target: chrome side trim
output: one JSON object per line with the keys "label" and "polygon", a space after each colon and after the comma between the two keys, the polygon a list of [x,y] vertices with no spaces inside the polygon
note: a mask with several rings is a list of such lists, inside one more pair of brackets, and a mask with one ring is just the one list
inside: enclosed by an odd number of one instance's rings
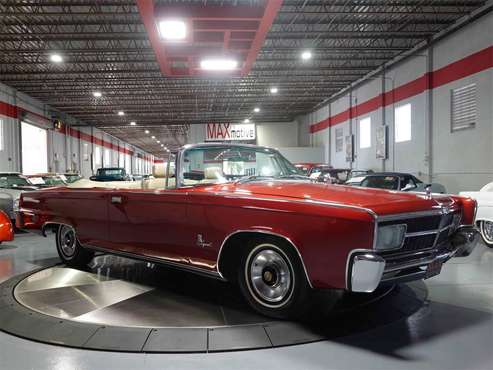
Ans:
{"label": "chrome side trim", "polygon": [[[365,212],[369,214],[374,217],[377,217],[376,213],[372,210],[368,208],[358,206],[350,205],[334,202],[322,201],[306,199],[287,199],[271,197],[255,197],[244,195],[237,195],[233,193],[225,192],[215,192],[214,195],[218,196],[222,196],[226,198],[236,199],[257,200],[266,201],[270,201],[282,203],[312,204],[330,207],[352,209]],[[205,194],[188,193],[191,195],[203,196]]]}
{"label": "chrome side trim", "polygon": [[257,233],[271,235],[279,237],[287,241],[295,250],[299,257],[307,280],[310,287],[313,289],[313,286],[308,274],[304,261],[298,248],[294,242],[290,238],[280,234],[274,232],[263,230],[257,230],[248,229],[244,230],[237,230],[227,235],[223,241],[219,250],[216,262],[216,269],[218,274],[223,280],[227,280],[222,274],[219,269],[219,265],[220,259],[222,252],[224,246],[229,239],[231,237],[239,233]]}
{"label": "chrome side trim", "polygon": [[417,218],[429,216],[443,215],[449,213],[453,213],[459,209],[449,209],[446,211],[441,206],[440,208],[436,208],[432,210],[414,212],[406,213],[395,214],[380,216],[378,217],[378,221],[381,222],[398,220],[405,219]]}
{"label": "chrome side trim", "polygon": [[215,271],[208,270],[200,268],[195,266],[191,266],[161,258],[151,257],[138,254],[129,253],[127,252],[99,247],[92,245],[88,244],[84,244],[83,247],[93,250],[129,258],[134,259],[166,265],[179,269],[206,276],[215,278],[221,280],[225,280],[222,276]]}

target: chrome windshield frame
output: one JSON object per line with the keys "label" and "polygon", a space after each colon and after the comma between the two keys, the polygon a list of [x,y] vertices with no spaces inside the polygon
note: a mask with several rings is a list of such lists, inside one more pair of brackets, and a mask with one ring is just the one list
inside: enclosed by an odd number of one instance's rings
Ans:
{"label": "chrome windshield frame", "polygon": [[187,185],[184,184],[184,178],[182,168],[184,168],[184,163],[185,153],[189,150],[199,148],[241,148],[253,150],[258,151],[269,151],[275,153],[281,157],[288,162],[293,164],[288,160],[276,149],[269,147],[250,144],[221,143],[215,142],[210,142],[212,143],[189,144],[185,145],[178,151],[175,172],[176,180],[176,188],[188,188],[203,185],[205,184]]}

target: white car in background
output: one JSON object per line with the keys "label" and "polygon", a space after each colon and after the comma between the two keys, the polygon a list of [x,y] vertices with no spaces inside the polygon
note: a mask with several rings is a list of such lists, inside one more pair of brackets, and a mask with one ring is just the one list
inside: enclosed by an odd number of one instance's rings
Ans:
{"label": "white car in background", "polygon": [[0,210],[4,211],[13,222],[15,219],[15,211],[19,201],[20,193],[27,191],[37,190],[40,188],[32,184],[27,177],[15,172],[9,172],[5,173],[0,173]]}
{"label": "white car in background", "polygon": [[460,192],[460,195],[468,196],[474,199],[478,202],[478,208],[476,217],[476,221],[478,225],[481,235],[485,243],[491,248],[493,248],[493,181],[483,187],[477,192]]}

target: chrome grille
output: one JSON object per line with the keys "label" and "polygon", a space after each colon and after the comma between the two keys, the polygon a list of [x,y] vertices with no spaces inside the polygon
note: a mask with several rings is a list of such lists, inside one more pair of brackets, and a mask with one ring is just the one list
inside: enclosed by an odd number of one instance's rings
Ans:
{"label": "chrome grille", "polygon": [[448,241],[448,238],[451,232],[451,228],[456,228],[458,225],[458,220],[456,216],[461,215],[457,209],[443,214],[427,215],[415,217],[399,217],[394,220],[388,220],[378,223],[378,227],[396,224],[406,224],[407,228],[406,237],[402,247],[400,249],[381,253],[383,256],[389,256],[405,254],[411,254],[418,251],[429,250]]}

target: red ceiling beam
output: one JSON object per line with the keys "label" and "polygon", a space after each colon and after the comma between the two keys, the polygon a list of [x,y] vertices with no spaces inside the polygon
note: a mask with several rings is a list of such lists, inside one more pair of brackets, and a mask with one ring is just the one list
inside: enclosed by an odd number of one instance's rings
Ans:
{"label": "red ceiling beam", "polygon": [[254,39],[249,53],[241,71],[241,75],[246,75],[252,68],[256,58],[265,40],[265,38],[282,4],[282,0],[269,0],[266,6],[265,11],[258,30],[256,35]]}
{"label": "red ceiling beam", "polygon": [[[137,0],[138,7],[160,67],[161,73],[166,76],[194,76],[198,75],[211,76],[244,76],[249,73],[275,17],[281,6],[283,0],[265,0],[262,5],[256,6],[213,5],[175,4],[162,3],[155,5],[153,0]],[[162,40],[158,32],[157,25],[160,20],[165,18],[172,19],[181,19],[188,24],[188,32],[187,39],[179,42],[169,42]],[[214,57],[229,57],[234,58],[240,63],[237,70],[225,72],[207,72],[199,69],[200,58],[205,56]],[[177,65],[178,60],[181,64]]]}

